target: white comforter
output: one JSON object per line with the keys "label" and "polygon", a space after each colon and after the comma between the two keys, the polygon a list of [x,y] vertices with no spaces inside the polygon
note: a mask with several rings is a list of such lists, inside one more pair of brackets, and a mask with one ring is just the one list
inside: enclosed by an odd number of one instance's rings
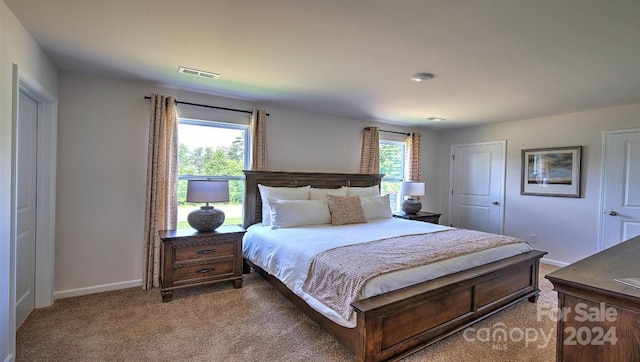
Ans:
{"label": "white comforter", "polygon": [[[368,223],[338,226],[319,225],[291,228],[276,229],[258,224],[249,227],[243,241],[243,256],[283,282],[287,287],[304,300],[313,308],[338,324],[350,328],[356,327],[355,313],[348,320],[341,317],[335,312],[302,290],[311,262],[316,255],[326,250],[341,246],[412,234],[420,234],[449,229],[449,227],[428,223],[395,218],[369,220]],[[364,288],[361,298],[366,298],[414,284],[526,252],[532,250],[526,242],[504,246],[442,261],[411,269],[378,276],[369,281]]]}

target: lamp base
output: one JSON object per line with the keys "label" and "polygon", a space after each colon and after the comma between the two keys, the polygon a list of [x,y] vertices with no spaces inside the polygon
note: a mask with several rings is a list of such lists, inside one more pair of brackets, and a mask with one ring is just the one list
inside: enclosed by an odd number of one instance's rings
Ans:
{"label": "lamp base", "polygon": [[407,199],[402,202],[401,207],[403,211],[407,214],[415,214],[421,210],[422,208],[422,204],[419,200],[415,199]]}
{"label": "lamp base", "polygon": [[203,206],[199,209],[197,209],[188,214],[187,220],[190,226],[200,232],[208,232],[213,231],[224,223],[225,219],[225,215],[223,211],[219,209],[216,209],[212,206]]}

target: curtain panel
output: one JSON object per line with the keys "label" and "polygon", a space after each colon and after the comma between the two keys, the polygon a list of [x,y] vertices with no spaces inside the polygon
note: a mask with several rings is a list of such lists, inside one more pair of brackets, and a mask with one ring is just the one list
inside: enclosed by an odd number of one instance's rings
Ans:
{"label": "curtain panel", "polygon": [[408,181],[420,182],[422,177],[421,172],[421,133],[416,132],[412,132],[407,136],[406,145],[406,161],[405,180]]}
{"label": "curtain panel", "polygon": [[159,287],[161,241],[158,235],[158,231],[175,229],[177,222],[177,173],[178,157],[177,130],[178,116],[175,98],[152,94],[150,101],[150,117],[145,211],[143,265],[144,269],[142,286],[143,290]]}
{"label": "curtain panel", "polygon": [[376,127],[366,127],[363,131],[361,154],[360,173],[367,174],[379,174],[379,129]]}
{"label": "curtain panel", "polygon": [[267,171],[267,150],[266,127],[266,114],[264,110],[253,110],[251,115],[250,130],[252,142],[251,153],[251,170],[258,171]]}

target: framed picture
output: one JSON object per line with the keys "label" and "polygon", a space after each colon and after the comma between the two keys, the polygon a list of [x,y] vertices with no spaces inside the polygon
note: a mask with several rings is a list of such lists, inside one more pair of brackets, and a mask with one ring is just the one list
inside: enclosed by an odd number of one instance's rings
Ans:
{"label": "framed picture", "polygon": [[581,197],[581,156],[582,146],[532,149],[522,150],[522,174],[521,195],[527,195],[551,196],[560,197]]}

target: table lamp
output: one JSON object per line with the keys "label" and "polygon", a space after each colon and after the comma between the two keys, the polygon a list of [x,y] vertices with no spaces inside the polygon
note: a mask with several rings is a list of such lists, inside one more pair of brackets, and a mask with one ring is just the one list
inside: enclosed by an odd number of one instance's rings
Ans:
{"label": "table lamp", "polygon": [[209,205],[210,202],[225,202],[229,201],[229,187],[228,180],[188,180],[186,202],[199,203],[206,203],[206,205],[189,213],[187,220],[190,226],[200,232],[204,232],[213,231],[224,223],[225,217],[224,212]]}
{"label": "table lamp", "polygon": [[423,204],[414,196],[423,196],[425,193],[425,183],[415,182],[402,182],[400,192],[404,196],[408,196],[409,198],[403,201],[401,205],[402,210],[407,214],[415,214],[421,210]]}

